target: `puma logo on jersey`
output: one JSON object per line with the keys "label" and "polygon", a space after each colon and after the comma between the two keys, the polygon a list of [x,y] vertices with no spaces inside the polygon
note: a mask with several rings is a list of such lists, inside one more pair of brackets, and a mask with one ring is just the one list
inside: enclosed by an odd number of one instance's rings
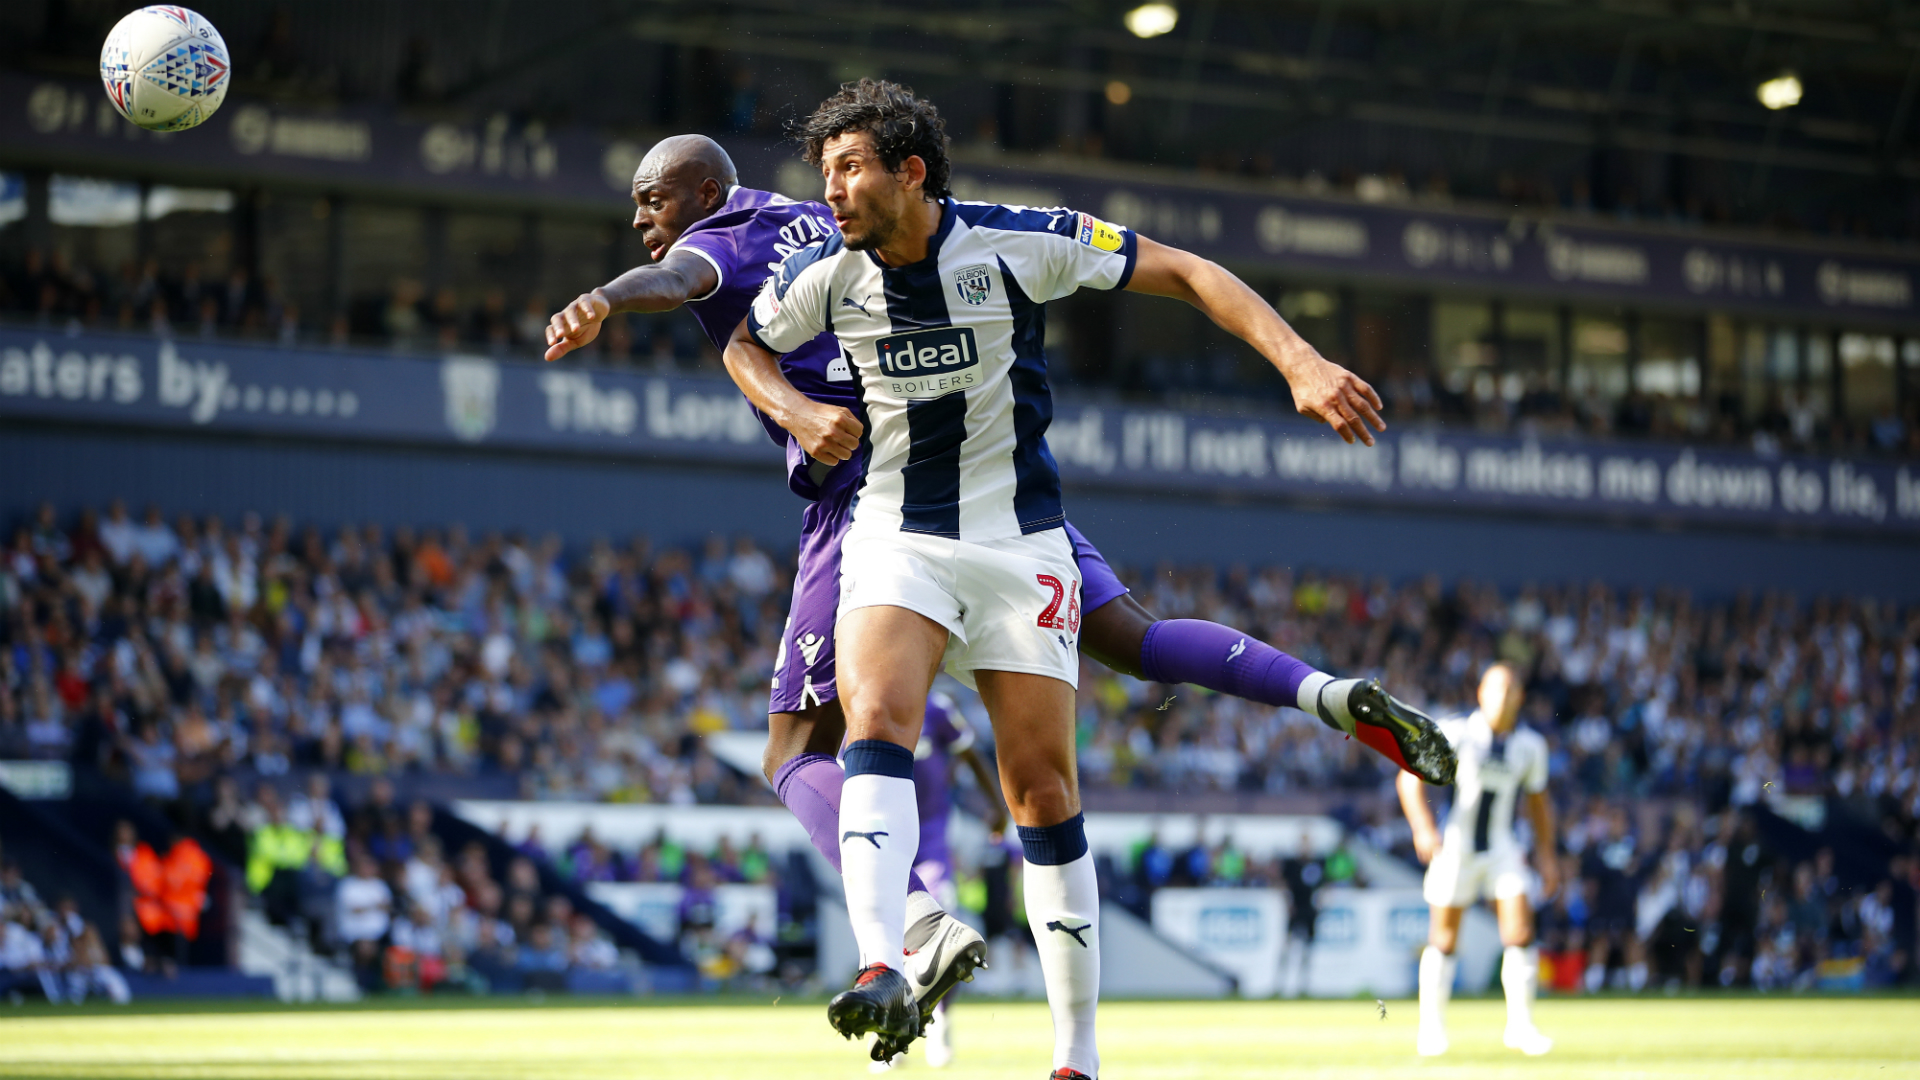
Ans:
{"label": "puma logo on jersey", "polygon": [[1087,943],[1081,935],[1091,928],[1091,922],[1076,929],[1058,920],[1047,922],[1046,927],[1049,931],[1057,931],[1065,933],[1071,937],[1084,948],[1087,947]]}
{"label": "puma logo on jersey", "polygon": [[842,297],[842,306],[860,311],[864,315],[871,317],[866,305],[871,299],[870,295],[864,299],[859,303],[854,302],[850,297]]}
{"label": "puma logo on jersey", "polygon": [[804,658],[806,665],[810,667],[815,664],[818,656],[826,641],[824,637],[813,632],[809,632],[796,639],[796,643]]}
{"label": "puma logo on jersey", "polygon": [[1230,649],[1227,659],[1229,663],[1246,651],[1246,638],[1241,638]]}
{"label": "puma logo on jersey", "polygon": [[862,832],[849,830],[844,832],[841,840],[843,844],[850,839],[857,837],[869,840],[877,850],[880,846],[876,837],[891,835],[887,832],[879,830],[868,832]]}

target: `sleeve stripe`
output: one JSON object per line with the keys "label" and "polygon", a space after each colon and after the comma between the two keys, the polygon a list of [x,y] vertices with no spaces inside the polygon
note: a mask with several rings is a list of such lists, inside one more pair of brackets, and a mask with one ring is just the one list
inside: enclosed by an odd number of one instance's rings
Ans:
{"label": "sleeve stripe", "polygon": [[1113,288],[1118,291],[1126,288],[1135,269],[1138,255],[1137,235],[1131,228],[1121,230],[1123,242],[1120,254],[1124,260],[1124,268],[1118,280]]}
{"label": "sleeve stripe", "polygon": [[713,256],[699,247],[687,247],[679,250],[683,250],[704,260],[714,269],[716,276],[716,283],[713,288],[701,296],[688,298],[687,302],[697,302],[712,298],[725,284],[726,276],[724,271]]}

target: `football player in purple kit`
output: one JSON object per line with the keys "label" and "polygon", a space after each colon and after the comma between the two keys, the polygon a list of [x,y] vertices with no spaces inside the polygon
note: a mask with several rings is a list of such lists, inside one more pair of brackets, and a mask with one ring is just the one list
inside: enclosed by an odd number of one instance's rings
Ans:
{"label": "football player in purple kit", "polygon": [[[594,341],[604,320],[616,312],[666,312],[686,304],[716,348],[724,349],[767,280],[790,254],[838,234],[828,207],[739,186],[733,164],[720,145],[702,135],[680,135],[656,143],[635,172],[633,223],[654,261],[580,296],[551,318],[546,359],[553,360]],[[1455,765],[1451,749],[1429,718],[1387,694],[1374,680],[1335,679],[1239,630],[1199,619],[1157,620],[1132,597],[1097,550],[1068,524],[1082,589],[1067,617],[1085,616],[1078,643],[1082,652],[1116,671],[1155,682],[1195,684],[1272,706],[1298,706],[1337,731],[1351,735],[1431,784],[1451,783]],[[802,425],[808,417],[756,415],[786,454],[789,487],[810,502],[804,512],[794,595],[776,664],[764,767],[779,796],[805,826],[814,845],[837,869],[841,864],[840,798],[845,775],[837,759],[846,731],[835,682],[834,626],[840,591],[840,551],[861,477],[861,443],[823,419],[812,441],[836,446],[837,465],[808,456],[780,421]],[[909,875],[903,978],[923,1027],[942,996],[985,962],[981,936],[942,909],[918,875]],[[859,385],[839,342],[827,331],[780,357],[775,372],[731,371],[737,384],[776,378],[816,402],[864,415]],[[874,1044],[876,1060],[902,1051],[914,1036]]]}

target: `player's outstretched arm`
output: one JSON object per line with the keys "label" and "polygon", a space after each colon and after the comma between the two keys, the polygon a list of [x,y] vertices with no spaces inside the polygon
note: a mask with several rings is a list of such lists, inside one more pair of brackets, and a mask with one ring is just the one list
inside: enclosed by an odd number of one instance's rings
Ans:
{"label": "player's outstretched arm", "polygon": [[1369,446],[1374,444],[1373,432],[1387,429],[1378,412],[1383,403],[1370,385],[1352,372],[1325,359],[1281,318],[1271,306],[1233,273],[1202,257],[1139,236],[1136,266],[1126,286],[1128,290],[1184,300],[1207,314],[1216,324],[1250,344],[1272,363],[1289,383],[1298,412],[1329,424],[1348,444],[1358,439]]}
{"label": "player's outstretched arm", "polygon": [[1410,825],[1416,853],[1423,864],[1431,862],[1439,847],[1439,834],[1431,808],[1428,803],[1422,780],[1409,772],[1401,771],[1396,779],[1396,787],[1404,813]]}
{"label": "player's outstretched arm", "polygon": [[605,285],[581,295],[552,317],[546,332],[548,347],[544,358],[550,362],[595,340],[605,318],[616,312],[652,313],[676,309],[692,298],[709,295],[719,282],[713,265],[699,256],[683,251],[669,253],[658,263],[634,268]]}
{"label": "player's outstretched arm", "polygon": [[754,406],[790,433],[811,458],[834,466],[850,458],[857,448],[864,429],[858,418],[846,408],[814,401],[795,389],[780,369],[779,356],[763,346],[749,333],[747,319],[743,319],[732,335],[723,354],[723,362],[735,384]]}

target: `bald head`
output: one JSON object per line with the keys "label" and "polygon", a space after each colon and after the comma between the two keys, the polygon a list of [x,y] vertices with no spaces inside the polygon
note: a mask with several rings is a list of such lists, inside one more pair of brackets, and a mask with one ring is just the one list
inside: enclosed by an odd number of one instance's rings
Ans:
{"label": "bald head", "polygon": [[702,180],[713,179],[724,189],[737,185],[737,174],[731,159],[718,143],[704,135],[686,134],[666,138],[654,145],[647,153],[636,171],[634,182],[636,193],[644,186],[652,187],[663,181],[683,181],[698,185]]}
{"label": "bald head", "polygon": [[717,211],[727,201],[729,190],[738,183],[736,170],[728,155],[716,141],[701,135],[689,134],[666,138],[649,149],[634,175],[632,194],[637,208],[633,223],[653,258],[659,261],[688,227]]}

